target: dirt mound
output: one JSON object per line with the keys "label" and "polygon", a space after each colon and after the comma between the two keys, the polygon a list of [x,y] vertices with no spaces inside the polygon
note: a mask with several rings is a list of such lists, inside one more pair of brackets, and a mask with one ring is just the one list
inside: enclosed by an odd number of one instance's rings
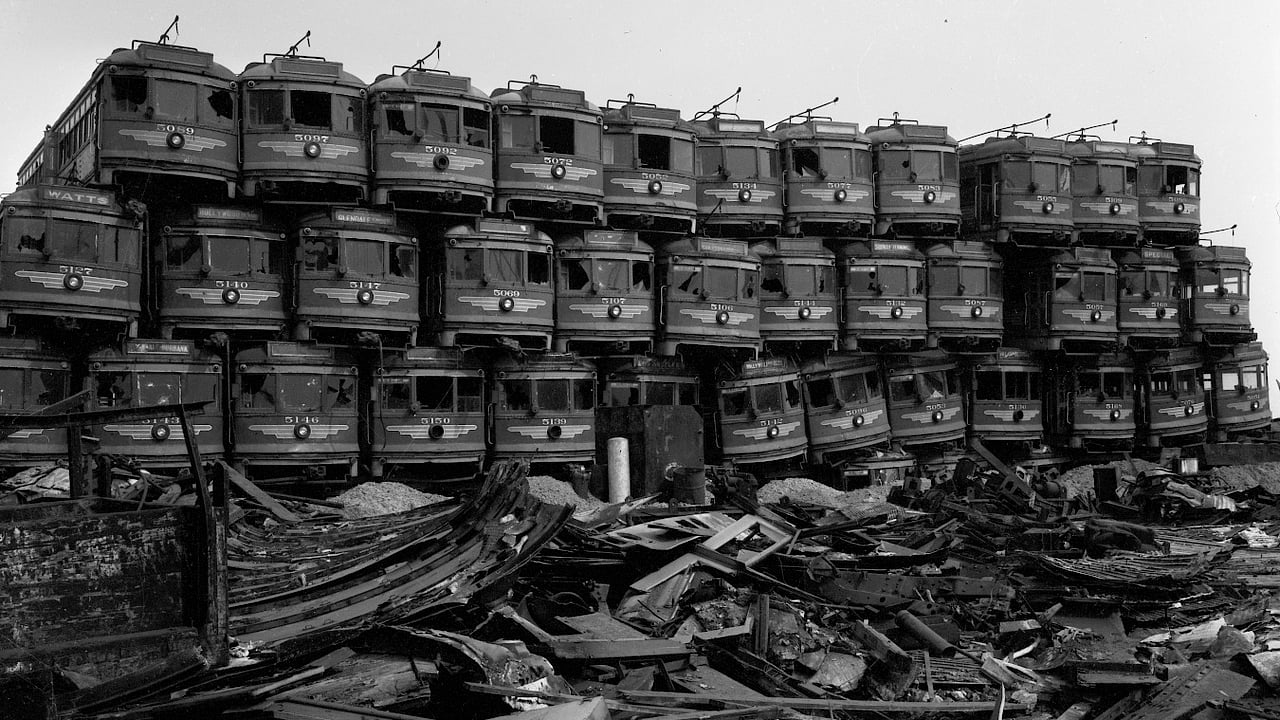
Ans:
{"label": "dirt mound", "polygon": [[1211,476],[1213,480],[1234,490],[1248,489],[1255,486],[1259,486],[1271,493],[1280,493],[1280,462],[1272,462],[1250,465],[1240,465],[1216,467],[1211,470]]}
{"label": "dirt mound", "polygon": [[1164,469],[1160,465],[1140,459],[1133,459],[1126,461],[1122,460],[1104,464],[1078,466],[1062,474],[1058,481],[1064,488],[1065,496],[1069,498],[1093,493],[1094,485],[1094,476],[1093,472],[1095,468],[1110,467],[1118,468],[1121,476],[1135,477],[1141,472],[1152,469]]}
{"label": "dirt mound", "polygon": [[358,518],[378,516],[403,512],[427,505],[451,500],[450,497],[422,492],[402,484],[393,482],[369,482],[356,486],[333,499],[343,504],[343,514],[349,518]]}
{"label": "dirt mound", "polygon": [[554,505],[565,505],[573,507],[579,512],[586,511],[593,511],[602,507],[605,503],[593,497],[584,498],[576,494],[569,483],[547,476],[531,476],[527,478],[531,493],[545,504]]}

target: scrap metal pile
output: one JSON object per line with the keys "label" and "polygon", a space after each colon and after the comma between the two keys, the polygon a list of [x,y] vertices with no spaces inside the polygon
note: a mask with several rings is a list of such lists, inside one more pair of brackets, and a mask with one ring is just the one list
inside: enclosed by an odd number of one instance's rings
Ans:
{"label": "scrap metal pile", "polygon": [[1160,718],[1280,717],[1280,574],[1280,499],[1260,486],[1234,491],[1215,486],[1209,473],[1179,475],[1149,466],[1099,467],[1094,489],[1068,499],[1053,480],[962,463],[953,477],[930,488],[894,488],[874,487],[842,493],[798,477],[766,485],[754,496],[724,494],[717,505],[684,506],[647,499],[579,510],[540,502],[529,490],[522,464],[498,464],[474,496],[393,514],[348,520],[327,507],[262,498],[233,509],[228,545],[232,663],[219,668],[195,654],[151,668],[143,680],[84,687],[63,704],[84,717],[139,718],[224,716],[242,718],[545,718],[640,719],[848,717]]}

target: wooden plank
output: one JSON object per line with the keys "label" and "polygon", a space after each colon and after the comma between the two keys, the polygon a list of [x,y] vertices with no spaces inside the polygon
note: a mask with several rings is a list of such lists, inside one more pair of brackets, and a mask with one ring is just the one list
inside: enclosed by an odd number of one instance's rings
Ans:
{"label": "wooden plank", "polygon": [[[916,701],[886,701],[821,698],[767,697],[754,698],[747,701],[738,696],[727,694],[698,694],[652,691],[618,691],[616,695],[637,703],[656,705],[678,706],[682,703],[704,704],[710,702],[730,703],[740,705],[747,702],[755,706],[770,706],[785,707],[805,711],[841,711],[896,712],[930,714],[963,713],[990,713],[998,706],[995,701],[940,702]],[[1028,703],[1005,703],[1005,710],[1030,711],[1034,707]]]}
{"label": "wooden plank", "polygon": [[556,638],[548,641],[547,645],[554,656],[563,659],[587,659],[594,660],[672,657],[690,654],[690,649],[683,643],[666,639],[570,639]]}
{"label": "wooden plank", "polygon": [[283,522],[298,522],[301,518],[283,506],[274,498],[224,462],[218,463],[229,483],[271,512],[275,517]]}

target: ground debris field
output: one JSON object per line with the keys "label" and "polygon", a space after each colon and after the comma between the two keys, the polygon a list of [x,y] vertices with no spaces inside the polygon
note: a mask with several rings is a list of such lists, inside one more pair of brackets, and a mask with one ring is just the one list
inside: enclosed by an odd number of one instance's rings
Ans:
{"label": "ground debris field", "polygon": [[[842,491],[804,476],[707,488],[714,505],[684,505],[661,494],[612,504],[576,493],[574,483],[530,475],[521,463],[496,463],[482,483],[450,498],[394,482],[365,483],[322,501],[270,493],[233,474],[227,550],[229,664],[222,667],[194,636],[170,635],[148,661],[104,663],[110,649],[53,650],[39,642],[55,630],[9,611],[3,631],[15,644],[0,690],[18,718],[72,717],[45,708],[74,708],[75,717],[404,718],[638,719],[860,717],[1145,719],[1280,718],[1280,463],[1217,467],[1181,475],[1149,461],[1122,460],[1045,475],[976,465],[919,485],[874,484]],[[30,509],[8,537],[0,576],[9,580],[10,598],[34,591],[21,564],[41,564],[53,533],[34,527]],[[162,532],[169,520],[120,519],[99,532]],[[49,492],[54,469],[27,473],[9,492]],[[91,543],[64,556],[82,564],[99,549]],[[147,612],[161,613],[166,596],[151,593]],[[141,554],[120,567],[159,562]],[[175,526],[168,547],[185,535]]]}

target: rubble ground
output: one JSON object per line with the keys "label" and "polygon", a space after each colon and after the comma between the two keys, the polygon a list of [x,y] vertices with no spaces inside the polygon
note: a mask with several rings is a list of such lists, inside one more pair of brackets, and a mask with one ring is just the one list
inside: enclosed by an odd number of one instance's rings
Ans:
{"label": "rubble ground", "polygon": [[425,493],[397,482],[368,482],[355,486],[333,499],[343,505],[343,515],[348,518],[364,518],[399,513],[425,506],[452,500],[447,496]]}

